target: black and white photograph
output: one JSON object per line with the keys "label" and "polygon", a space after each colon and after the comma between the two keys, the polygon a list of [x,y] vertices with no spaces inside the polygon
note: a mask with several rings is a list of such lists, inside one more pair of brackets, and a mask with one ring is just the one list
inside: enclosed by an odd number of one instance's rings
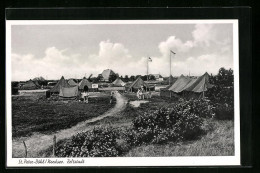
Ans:
{"label": "black and white photograph", "polygon": [[238,20],[94,20],[28,21],[24,20],[16,21],[6,20],[7,77],[6,84],[7,110],[6,114],[7,134],[7,166],[17,167],[30,166],[34,167],[53,166],[178,166],[211,165],[240,165],[240,132],[239,93]]}

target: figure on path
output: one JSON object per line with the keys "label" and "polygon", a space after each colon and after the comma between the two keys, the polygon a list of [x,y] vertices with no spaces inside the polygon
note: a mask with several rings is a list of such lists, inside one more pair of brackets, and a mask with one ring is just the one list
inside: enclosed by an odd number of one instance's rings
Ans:
{"label": "figure on path", "polygon": [[89,95],[88,90],[88,86],[84,86],[84,87],[82,95],[83,98],[85,103],[88,103],[89,100],[88,99]]}
{"label": "figure on path", "polygon": [[113,100],[113,91],[111,91],[110,96],[110,104],[112,104]]}

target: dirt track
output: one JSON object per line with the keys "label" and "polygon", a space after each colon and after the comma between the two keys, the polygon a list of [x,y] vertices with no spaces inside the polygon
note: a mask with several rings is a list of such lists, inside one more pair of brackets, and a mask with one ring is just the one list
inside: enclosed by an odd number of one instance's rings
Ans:
{"label": "dirt track", "polygon": [[57,141],[65,139],[71,137],[79,132],[88,130],[92,128],[94,126],[88,126],[88,123],[90,123],[101,120],[102,119],[109,116],[112,116],[121,111],[125,108],[127,101],[124,96],[118,93],[115,93],[115,97],[117,101],[115,107],[111,109],[102,115],[86,121],[79,123],[75,126],[72,127],[68,129],[61,130],[56,133],[50,134],[51,135],[40,134],[38,133],[33,135],[29,137],[22,137],[18,139],[13,140],[12,143],[12,156],[17,158],[18,157],[24,157],[24,150],[23,141],[25,141],[27,147],[27,151],[28,151],[27,157],[31,158],[36,157],[44,157],[40,155],[39,156],[39,152],[48,148],[52,145],[53,141],[53,136],[56,135]]}

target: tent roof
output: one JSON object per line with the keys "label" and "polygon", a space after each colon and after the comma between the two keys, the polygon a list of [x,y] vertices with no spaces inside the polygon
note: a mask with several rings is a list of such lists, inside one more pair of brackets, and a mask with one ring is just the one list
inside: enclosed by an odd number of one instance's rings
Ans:
{"label": "tent roof", "polygon": [[40,86],[36,80],[34,83],[34,81],[30,79],[30,80],[26,82],[23,86],[23,88],[36,88],[40,87]]}
{"label": "tent roof", "polygon": [[129,87],[129,88],[133,88],[132,87],[136,89],[141,88],[141,86],[145,86],[145,87],[149,88],[149,85],[142,80],[141,77],[138,77]]}
{"label": "tent roof", "polygon": [[127,83],[123,82],[119,77],[113,82],[111,83],[114,85],[119,86],[123,86]]}
{"label": "tent roof", "polygon": [[72,86],[77,86],[78,85],[73,79],[69,79],[68,82],[69,85]]}
{"label": "tent roof", "polygon": [[58,93],[59,92],[61,87],[64,87],[69,88],[70,86],[66,80],[65,80],[63,76],[61,78],[55,86],[51,89],[50,88],[50,92],[54,93]]}
{"label": "tent roof", "polygon": [[84,86],[88,86],[88,88],[92,88],[92,83],[88,81],[89,80],[84,77],[79,84],[79,89],[84,89]]}
{"label": "tent roof", "polygon": [[212,86],[213,85],[209,84],[209,76],[207,72],[205,74],[197,78],[192,78],[181,75],[177,80],[168,90],[170,90],[177,93],[184,91],[200,92],[207,91],[207,88],[211,88]]}
{"label": "tent roof", "polygon": [[205,74],[196,79],[195,80],[192,84],[186,86],[184,90],[186,91],[199,92],[207,91],[207,89],[212,87],[211,83],[210,85],[209,82],[209,74],[206,72]]}
{"label": "tent roof", "polygon": [[192,79],[188,77],[186,77],[183,75],[181,75],[169,89],[170,90],[177,93],[182,92],[185,87]]}
{"label": "tent roof", "polygon": [[103,71],[102,74],[103,78],[106,80],[108,80],[110,75],[115,74],[113,71],[114,70],[108,69],[107,69]]}
{"label": "tent roof", "polygon": [[170,81],[171,86],[173,84],[177,81],[177,78],[175,78],[171,75],[164,81],[161,82],[164,84],[169,84],[169,79]]}

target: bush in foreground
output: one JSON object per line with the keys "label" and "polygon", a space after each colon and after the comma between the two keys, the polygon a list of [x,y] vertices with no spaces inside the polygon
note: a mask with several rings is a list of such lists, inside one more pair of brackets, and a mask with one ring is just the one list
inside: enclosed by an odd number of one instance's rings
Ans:
{"label": "bush in foreground", "polygon": [[[182,102],[170,108],[160,108],[155,111],[146,112],[136,117],[133,121],[131,127],[121,128],[119,129],[110,127],[108,128],[97,128],[90,131],[80,133],[76,135],[68,142],[63,145],[58,147],[56,154],[59,157],[111,157],[120,156],[129,151],[131,148],[145,144],[164,144],[168,142],[175,142],[192,140],[197,138],[210,128],[205,126],[205,119],[196,113],[202,111],[195,109],[199,104],[199,102],[191,101],[187,102]],[[205,116],[209,113],[206,109]],[[203,109],[208,107],[205,105]]]}
{"label": "bush in foreground", "polygon": [[114,129],[110,128],[96,128],[91,131],[83,132],[73,136],[71,140],[63,145],[64,146],[59,146],[57,150],[56,151],[56,156],[61,157],[113,157],[118,156],[121,154],[119,146],[117,144],[116,140],[118,136],[118,132]]}
{"label": "bush in foreground", "polygon": [[125,135],[128,142],[135,146],[139,146],[143,144],[156,143],[160,144],[165,143],[169,141],[175,141],[188,140],[195,139],[203,133],[202,124],[203,126],[203,119],[194,113],[191,106],[189,104],[185,104],[181,103],[176,105],[172,108],[162,108],[152,113],[145,113],[137,117],[133,122],[133,129],[129,129]]}

